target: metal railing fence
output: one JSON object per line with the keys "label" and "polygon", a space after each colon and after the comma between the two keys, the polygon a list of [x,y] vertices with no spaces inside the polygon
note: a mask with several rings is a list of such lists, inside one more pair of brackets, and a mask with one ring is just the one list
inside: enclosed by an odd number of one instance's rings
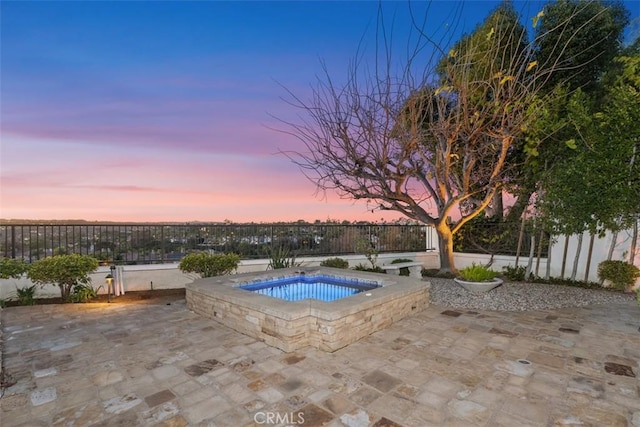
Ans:
{"label": "metal railing fence", "polygon": [[274,248],[284,248],[297,257],[304,256],[335,256],[359,253],[369,245],[379,252],[411,252],[424,251],[433,247],[429,227],[421,225],[333,224],[146,224],[92,223],[88,224],[46,223],[0,223],[0,257],[21,258],[28,262],[59,254],[80,254],[94,256],[102,262],[117,264],[145,264],[177,262],[187,253],[196,250],[206,250],[218,253],[237,253],[244,259],[268,258]]}

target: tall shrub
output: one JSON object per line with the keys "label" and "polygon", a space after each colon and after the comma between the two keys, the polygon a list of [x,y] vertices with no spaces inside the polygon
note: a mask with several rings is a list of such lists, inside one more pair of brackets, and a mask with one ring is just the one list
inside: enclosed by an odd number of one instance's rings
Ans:
{"label": "tall shrub", "polygon": [[598,275],[601,280],[609,280],[614,288],[622,290],[626,290],[634,285],[635,281],[640,275],[640,269],[633,265],[624,261],[616,260],[609,260],[601,262],[598,266]]}
{"label": "tall shrub", "polygon": [[29,266],[28,277],[32,282],[41,286],[48,284],[56,285],[60,288],[62,300],[66,302],[69,298],[72,288],[77,285],[88,285],[92,282],[89,274],[95,271],[98,267],[99,263],[97,259],[90,256],[84,255],[73,254],[71,255],[59,255],[38,260]]}
{"label": "tall shrub", "polygon": [[239,255],[233,253],[225,254],[212,254],[204,252],[196,252],[188,254],[182,258],[179,265],[179,269],[183,272],[188,273],[194,273],[203,278],[229,274],[236,270],[240,261]]}
{"label": "tall shrub", "polygon": [[20,259],[6,258],[0,258],[0,279],[16,279],[20,278],[23,274],[27,272],[28,266],[24,261]]}
{"label": "tall shrub", "polygon": [[337,257],[333,257],[335,258],[330,258],[323,260],[320,264],[320,266],[329,267],[333,268],[348,269],[349,267],[349,263],[347,260]]}

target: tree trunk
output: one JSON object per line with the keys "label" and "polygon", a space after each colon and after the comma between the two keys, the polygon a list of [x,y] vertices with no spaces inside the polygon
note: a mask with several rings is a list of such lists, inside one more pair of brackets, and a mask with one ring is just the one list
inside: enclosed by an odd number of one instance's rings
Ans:
{"label": "tree trunk", "polygon": [[532,273],[534,255],[535,251],[535,247],[536,243],[535,238],[535,233],[532,233],[530,237],[530,248],[529,255],[525,272],[525,277],[530,277]]}
{"label": "tree trunk", "polygon": [[498,218],[503,221],[504,217],[504,210],[503,197],[502,190],[499,190],[494,193],[492,204],[493,214],[492,216]]}
{"label": "tree trunk", "polygon": [[617,242],[618,232],[617,230],[613,232],[612,233],[611,238],[611,242],[608,253],[606,258],[608,261],[612,260],[613,255],[616,244]]}
{"label": "tree trunk", "polygon": [[572,281],[576,281],[577,271],[581,251],[583,239],[583,234],[585,233],[579,233],[578,236],[577,246],[572,271],[570,280]]}
{"label": "tree trunk", "polygon": [[61,292],[61,297],[63,301],[64,302],[68,302],[70,295],[71,290],[71,286],[69,285],[63,285],[62,283],[59,287]]}
{"label": "tree trunk", "polygon": [[439,273],[457,273],[454,262],[453,243],[453,235],[450,226],[447,224],[446,219],[435,225],[435,228],[438,235],[439,243],[440,265]]}
{"label": "tree trunk", "polygon": [[539,277],[539,270],[544,239],[545,232],[541,230],[539,236],[538,246],[536,258],[535,275],[537,277]]}
{"label": "tree trunk", "polygon": [[520,253],[521,251],[524,234],[525,223],[526,219],[524,215],[522,215],[521,220],[521,225],[520,225],[518,241],[517,246],[515,262],[515,267],[517,268],[519,264]]}
{"label": "tree trunk", "polygon": [[552,241],[552,237],[550,234],[549,239],[549,241],[547,257],[547,261],[545,275],[545,280],[548,281],[550,280],[551,265],[552,253],[552,246],[553,248]]}
{"label": "tree trunk", "polygon": [[[633,222],[632,231],[632,236],[629,253],[629,259],[630,264],[635,265],[636,250],[638,239],[638,219],[637,214]],[[637,147],[637,143],[633,148],[633,154],[630,161],[630,176],[633,169],[636,157]],[[640,300],[638,300],[638,301],[640,305]],[[631,185],[631,182],[628,183]]]}
{"label": "tree trunk", "polygon": [[565,279],[565,270],[566,266],[568,249],[570,236],[567,234],[564,235],[565,239],[562,262],[561,273],[561,279]]}
{"label": "tree trunk", "polygon": [[633,224],[632,231],[632,236],[629,253],[629,262],[634,265],[635,265],[636,250],[638,242],[638,231],[639,233],[638,226],[638,220],[636,219]]}
{"label": "tree trunk", "polygon": [[593,233],[590,233],[590,237],[588,249],[587,258],[585,269],[585,273],[584,282],[588,282],[593,251],[595,236]]}

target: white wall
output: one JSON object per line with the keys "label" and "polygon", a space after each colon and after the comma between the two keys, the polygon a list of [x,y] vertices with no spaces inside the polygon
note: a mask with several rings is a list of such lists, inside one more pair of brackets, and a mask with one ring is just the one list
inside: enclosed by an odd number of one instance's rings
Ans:
{"label": "white wall", "polygon": [[[612,233],[608,233],[602,238],[595,237],[588,273],[586,268],[588,259],[590,235],[586,232],[584,235],[577,268],[576,280],[599,281],[597,274],[598,264],[606,259],[613,237]],[[559,236],[551,246],[550,277],[563,278],[570,279],[578,244],[578,235],[572,235],[569,239],[564,275],[562,276],[562,266],[566,236]],[[628,255],[631,243],[631,229],[618,233],[612,259],[629,261]],[[461,253],[454,253],[454,260],[456,268],[460,269],[472,264],[473,262],[486,265],[490,259],[490,255]],[[491,268],[497,271],[502,271],[502,267],[508,265],[515,266],[515,256],[495,255]],[[542,277],[546,276],[547,258],[541,258],[536,274],[536,258],[534,258],[532,268],[533,273]],[[527,252],[519,256],[518,265],[526,266],[529,261]],[[640,267],[640,242],[638,242],[634,264]],[[438,250],[438,239],[434,236],[433,241],[435,247],[436,255]],[[634,289],[640,289],[640,277],[634,285]]]}
{"label": "white wall", "polygon": [[[576,280],[585,280],[585,276],[589,281],[598,281],[597,270],[599,263],[606,260],[610,247],[613,241],[614,247],[612,260],[620,260],[629,261],[629,253],[631,246],[631,229],[618,233],[614,243],[614,237],[611,233],[607,233],[604,237],[600,238],[596,236],[594,241],[592,254],[588,272],[587,267],[590,239],[590,234],[584,233],[578,261]],[[568,239],[567,254],[564,275],[565,278],[570,278],[572,273],[574,261],[579,247],[577,234],[567,237],[561,235],[552,246],[551,251],[551,264],[552,276],[560,277],[562,270],[562,263],[565,244]],[[640,266],[640,247],[637,247],[633,265]],[[636,282],[634,288],[640,288],[640,277]]]}
{"label": "white wall", "polygon": [[[611,235],[604,239],[595,239],[594,247],[588,275],[586,273],[589,240],[590,236],[584,236],[575,280],[581,281],[585,279],[594,282],[598,282],[597,269],[599,263],[607,258],[608,245],[611,241]],[[564,250],[564,243],[566,239],[562,237],[559,241],[552,245],[551,252],[550,277],[561,278],[562,268],[562,258]],[[485,265],[489,263],[491,256],[484,254],[454,253],[454,260],[456,268],[460,269],[468,266],[473,263]],[[564,279],[570,279],[577,247],[577,236],[570,236],[564,275]],[[515,266],[516,256],[494,255],[491,269],[502,272],[504,266]],[[541,257],[539,261],[534,257],[532,261],[531,271],[537,276],[545,278],[548,259]],[[526,267],[529,262],[528,253],[518,258],[518,265]],[[621,251],[615,251],[612,259],[623,259],[628,262],[628,257],[622,257]],[[633,288],[640,289],[640,278],[638,278]],[[640,257],[636,256],[635,266],[640,265]]]}
{"label": "white wall", "polygon": [[[457,270],[472,265],[473,263],[487,265],[491,260],[491,256],[487,254],[454,253],[454,260]],[[516,256],[494,255],[490,268],[495,271],[502,272],[504,266],[516,266]],[[531,268],[533,273],[536,274],[536,267],[538,270],[537,276],[544,276],[546,271],[547,262],[547,258],[540,258],[539,264],[534,257]],[[529,261],[528,257],[519,256],[518,265],[526,267]]]}
{"label": "white wall", "polygon": [[[185,284],[193,281],[197,276],[183,273],[178,268],[178,264],[133,265],[122,267],[123,274],[121,278],[125,292],[155,289],[168,289],[183,288]],[[423,262],[425,268],[438,268],[439,263],[437,254],[432,252],[422,252],[418,253],[398,253],[380,254],[378,258],[378,264],[385,264],[399,258],[405,258]],[[21,288],[31,286],[32,282],[25,278],[20,279],[0,279],[0,299],[15,299],[16,287]],[[257,260],[242,260],[239,266],[238,273],[267,271],[269,260],[265,259]],[[99,267],[97,271],[91,275],[92,285],[95,288],[102,286],[99,293],[106,293],[106,277],[110,272],[109,267]],[[59,297],[61,292],[57,286],[46,285],[36,289],[36,298]],[[370,265],[363,255],[339,256],[348,261],[351,267],[361,264]],[[318,266],[326,257],[298,258],[302,266]]]}

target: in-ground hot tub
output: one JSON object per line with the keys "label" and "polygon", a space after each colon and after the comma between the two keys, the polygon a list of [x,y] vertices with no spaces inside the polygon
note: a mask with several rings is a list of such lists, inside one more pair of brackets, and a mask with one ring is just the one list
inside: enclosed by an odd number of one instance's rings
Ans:
{"label": "in-ground hot tub", "polygon": [[329,302],[381,287],[380,282],[358,278],[350,278],[318,273],[308,274],[298,271],[293,275],[281,277],[257,280],[237,286],[242,289],[291,302],[307,299],[314,299]]}
{"label": "in-ground hot tub", "polygon": [[[200,279],[186,285],[186,298],[188,307],[196,313],[215,320],[242,333],[263,340],[268,344],[287,352],[310,346],[326,351],[333,352],[428,306],[430,284],[413,278],[322,267],[299,267],[256,273],[248,273]],[[350,293],[332,301],[321,301],[323,293]],[[305,281],[318,288],[310,294],[299,285]],[[323,286],[328,284],[351,289],[323,290]],[[273,293],[285,294],[284,286],[289,286],[289,296],[283,299]],[[272,288],[272,296],[258,293]]]}

